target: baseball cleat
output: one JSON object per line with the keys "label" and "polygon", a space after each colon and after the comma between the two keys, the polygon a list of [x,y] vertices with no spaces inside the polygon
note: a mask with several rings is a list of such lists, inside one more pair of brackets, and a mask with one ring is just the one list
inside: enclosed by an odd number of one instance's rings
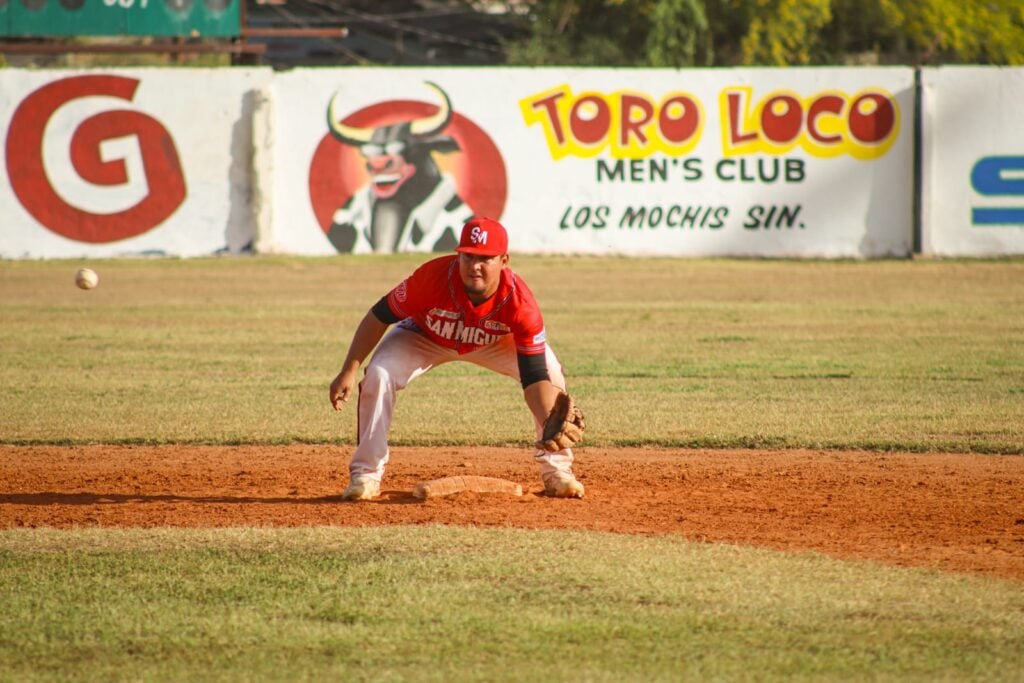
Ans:
{"label": "baseball cleat", "polygon": [[584,486],[570,473],[557,473],[545,479],[545,493],[549,496],[560,498],[584,498]]}
{"label": "baseball cleat", "polygon": [[349,485],[342,495],[342,500],[349,501],[370,500],[380,495],[380,482],[367,476],[354,476]]}

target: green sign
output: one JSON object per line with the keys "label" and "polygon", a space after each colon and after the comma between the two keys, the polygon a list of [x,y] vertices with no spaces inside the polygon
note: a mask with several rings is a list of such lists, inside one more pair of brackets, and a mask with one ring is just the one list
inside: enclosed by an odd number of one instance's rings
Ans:
{"label": "green sign", "polygon": [[236,37],[240,35],[240,0],[0,0],[0,36],[15,37],[96,36],[174,36],[197,37]]}

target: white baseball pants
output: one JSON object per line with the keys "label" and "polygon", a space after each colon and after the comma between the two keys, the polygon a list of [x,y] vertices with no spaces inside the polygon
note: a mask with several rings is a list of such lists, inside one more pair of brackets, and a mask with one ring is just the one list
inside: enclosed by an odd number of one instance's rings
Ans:
{"label": "white baseball pants", "polygon": [[[494,343],[463,355],[436,344],[417,332],[396,325],[383,337],[365,370],[364,377],[359,386],[358,411],[358,444],[349,466],[350,476],[365,475],[380,481],[390,456],[388,437],[398,392],[415,379],[438,365],[456,360],[470,362],[519,381],[518,361],[513,339],[509,334]],[[571,448],[551,453],[539,449],[533,457],[539,463],[542,480],[556,472],[571,472],[573,457]],[[565,381],[561,366],[549,346],[546,352],[547,367],[551,383],[565,391]],[[537,438],[542,434],[542,424],[535,420]]]}

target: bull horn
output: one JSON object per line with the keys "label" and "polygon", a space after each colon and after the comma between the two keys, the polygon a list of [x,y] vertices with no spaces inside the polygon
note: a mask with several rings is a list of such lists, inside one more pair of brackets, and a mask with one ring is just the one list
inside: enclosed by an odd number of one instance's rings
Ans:
{"label": "bull horn", "polygon": [[360,145],[369,142],[373,133],[374,128],[359,128],[350,126],[340,123],[339,117],[335,113],[340,97],[341,92],[336,92],[331,99],[328,109],[327,116],[327,120],[330,131],[334,136],[342,142],[353,145]]}
{"label": "bull horn", "polygon": [[452,116],[451,103],[449,98],[445,92],[435,83],[427,81],[426,85],[432,88],[441,96],[443,103],[435,114],[411,122],[410,129],[411,134],[419,136],[428,136],[439,132],[448,124]]}

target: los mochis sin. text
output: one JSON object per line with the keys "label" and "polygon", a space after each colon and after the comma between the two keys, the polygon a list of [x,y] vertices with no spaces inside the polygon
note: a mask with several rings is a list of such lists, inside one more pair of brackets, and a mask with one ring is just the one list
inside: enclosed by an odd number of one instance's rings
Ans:
{"label": "los mochis sin. text", "polygon": [[[670,204],[666,205],[635,205],[617,209],[605,204],[569,206],[564,209],[559,224],[560,230],[597,230],[616,229],[626,231],[637,231],[665,229],[675,231],[720,230],[729,226],[730,210],[728,206]],[[753,204],[744,212],[740,227],[749,231],[795,229],[803,230],[807,227],[800,219],[802,205],[771,205]]]}

